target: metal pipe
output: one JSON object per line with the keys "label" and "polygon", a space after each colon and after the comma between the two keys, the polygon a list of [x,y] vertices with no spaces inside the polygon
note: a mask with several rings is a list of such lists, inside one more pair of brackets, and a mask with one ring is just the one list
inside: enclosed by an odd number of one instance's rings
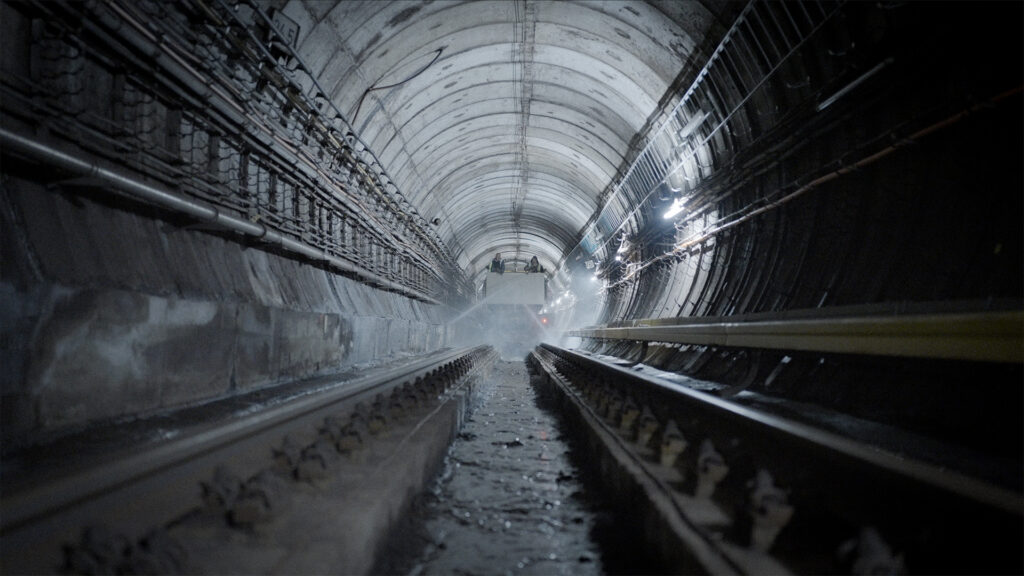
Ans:
{"label": "metal pipe", "polygon": [[822,449],[834,456],[829,465],[852,461],[869,465],[878,472],[889,477],[902,477],[987,506],[1019,516],[1024,513],[1024,503],[1017,492],[929,463],[889,452],[822,429],[754,409],[677,383],[643,374],[624,366],[611,364],[582,354],[578,351],[563,348],[544,342],[537,349],[542,354],[547,354],[548,358],[559,357],[579,366],[598,368],[611,382],[622,382],[626,388],[661,391],[685,404],[689,415],[708,410],[701,417],[707,418],[710,413],[714,413],[719,422],[741,422],[761,434],[771,434],[795,443],[789,446],[801,446],[815,450]]}
{"label": "metal pipe", "polygon": [[[713,228],[707,229],[677,243],[672,251],[649,259],[631,273],[610,284],[607,288],[611,288],[628,280],[647,267],[668,258],[673,258],[723,232],[750,220],[759,215],[775,209],[815,189],[821,185],[870,165],[889,155],[902,147],[958,122],[974,112],[1001,102],[1024,91],[1024,84],[1006,90],[989,99],[920,130],[852,163],[818,177],[780,198],[769,202],[767,196],[728,216],[731,220],[722,220]],[[759,207],[743,215],[738,214],[755,206]],[[774,193],[782,193],[781,188]],[[711,204],[714,200],[703,205]]]}
{"label": "metal pipe", "polygon": [[[276,143],[280,148],[275,147],[274,152],[292,162],[293,167],[301,168],[306,176],[313,179],[318,175],[327,182],[333,181],[312,159],[306,157],[272,131],[268,129],[262,120],[254,117],[216,86],[215,82],[204,76],[173,50],[168,50],[166,44],[157,42],[145,27],[115,2],[108,5],[122,20],[107,18],[96,12],[102,24],[114,30],[125,40],[140,52],[151,56],[173,80],[199,96],[226,120],[233,132],[243,138],[255,139],[258,144],[268,145],[257,131],[245,129],[251,125],[259,128],[269,137],[269,143]],[[361,216],[364,222],[375,224],[382,241],[390,234],[373,216],[363,209]],[[445,280],[430,265],[426,258],[409,249],[439,281]],[[371,182],[371,177],[356,164],[356,168]],[[128,25],[122,27],[122,21]],[[351,205],[358,207],[358,202]]]}
{"label": "metal pipe", "polygon": [[[437,254],[444,257],[456,272],[459,268],[443,244],[439,243],[439,239],[428,233],[423,218],[417,215],[411,221],[416,232],[424,241],[428,242]],[[332,99],[326,98],[327,103],[331,106],[335,114],[348,128],[354,139],[364,146],[364,152],[376,161],[377,165],[381,167],[381,172],[386,175],[383,169],[383,165],[367,144],[363,142],[353,126],[343,114]],[[290,55],[308,75],[315,88],[326,97],[328,93],[323,87],[294,47],[290,44],[284,43]],[[258,3],[253,2],[249,4],[276,33],[279,37],[283,37],[276,29],[273,21]],[[398,196],[405,198],[396,185],[395,190]],[[251,37],[253,31],[246,27]]]}
{"label": "metal pipe", "polygon": [[263,242],[276,245],[289,252],[325,263],[341,272],[352,274],[366,282],[376,284],[386,289],[432,304],[440,304],[440,302],[422,293],[357,267],[324,251],[288,237],[263,225],[222,213],[216,208],[204,205],[182,196],[140,181],[129,175],[110,169],[0,127],[0,140],[4,153],[18,153],[80,175],[98,179],[108,184],[117,191],[143,201],[258,239]]}
{"label": "metal pipe", "polygon": [[[271,446],[278,446],[284,437],[301,437],[322,425],[324,419],[346,411],[357,402],[394,389],[396,385],[417,381],[461,360],[470,360],[472,369],[464,378],[492,363],[495,353],[484,346],[443,351],[396,368],[377,369],[311,394],[240,415],[212,427],[183,425],[175,438],[138,447],[102,462],[60,473],[51,478],[9,490],[5,487],[0,532],[4,553],[16,549],[20,553],[4,557],[6,570],[15,573],[52,573],[54,557],[59,562],[64,544],[77,538],[84,526],[100,525],[133,540],[199,506],[199,483],[208,482],[219,466],[229,463],[232,472],[248,478],[266,467]],[[123,502],[132,502],[131,513],[118,513]]]}
{"label": "metal pipe", "polygon": [[839,90],[831,96],[820,103],[816,107],[816,112],[821,112],[861,84],[866,80],[894,62],[894,58],[891,57],[884,60]]}
{"label": "metal pipe", "polygon": [[974,361],[1019,363],[1024,361],[1024,311],[992,312],[873,317],[845,317],[822,319],[740,322],[727,321],[660,326],[637,326],[612,328],[591,328],[575,330],[567,334],[574,336],[622,340],[664,342],[714,346],[739,347],[926,358],[939,358]]}

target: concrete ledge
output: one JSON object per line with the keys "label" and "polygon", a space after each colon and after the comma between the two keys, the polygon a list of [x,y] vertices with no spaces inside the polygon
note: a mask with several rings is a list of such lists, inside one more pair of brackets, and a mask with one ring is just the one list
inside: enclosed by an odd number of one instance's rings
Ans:
{"label": "concrete ledge", "polygon": [[316,375],[379,362],[398,355],[427,353],[449,344],[442,310],[267,251],[248,247],[227,237],[181,227],[142,208],[83,194],[62,194],[36,183],[12,177],[0,193],[0,239],[6,248],[0,282],[0,399],[0,434],[4,439],[126,416],[141,415]]}

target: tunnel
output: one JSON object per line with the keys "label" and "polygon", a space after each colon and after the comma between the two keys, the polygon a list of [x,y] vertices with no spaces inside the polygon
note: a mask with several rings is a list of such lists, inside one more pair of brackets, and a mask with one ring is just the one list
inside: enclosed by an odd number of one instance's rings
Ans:
{"label": "tunnel", "polygon": [[[902,522],[941,509],[959,526],[960,500],[943,492],[894,519],[861,520],[842,494],[860,473],[803,479],[798,456],[779,446],[776,460],[786,482],[831,486],[845,525],[817,532],[804,505],[779,535],[780,564],[746,564],[729,551],[725,565],[679,557],[662,537],[668,526],[643,520],[635,530],[663,564],[625,564],[616,570],[726,573],[854,571],[834,557],[847,536],[876,527],[903,556],[891,573],[1020,572],[1024,555],[1024,337],[1024,3],[1014,2],[627,0],[4,0],[0,5],[0,401],[4,516],[18,518],[24,487],[60,482],[71,463],[91,464],[112,445],[131,446],[142,426],[153,444],[178,436],[161,418],[190,409],[190,426],[213,426],[216,405],[269,406],[303,386],[412,366],[407,384],[487,377],[483,365],[496,362],[533,383],[588,396],[577,380],[591,361],[619,371],[594,380],[645,400],[660,436],[689,417],[630,379],[637,375],[690,385],[717,404],[770,409],[794,419],[804,406],[879,426],[879,450],[922,457],[936,470],[956,469],[995,508],[973,534],[990,546],[972,554],[973,542]],[[65,535],[56,561],[16,560],[23,524],[10,520],[0,570],[87,573],[110,565],[74,563]],[[600,497],[630,513],[622,483]],[[833,418],[826,426],[841,444],[855,426]],[[560,423],[566,436],[585,435],[582,415]],[[240,571],[291,572],[307,569],[256,563]],[[443,356],[446,368],[419,368],[422,358]],[[447,439],[472,417],[459,408]],[[710,428],[721,452],[733,437]],[[340,570],[372,571],[370,563]]]}

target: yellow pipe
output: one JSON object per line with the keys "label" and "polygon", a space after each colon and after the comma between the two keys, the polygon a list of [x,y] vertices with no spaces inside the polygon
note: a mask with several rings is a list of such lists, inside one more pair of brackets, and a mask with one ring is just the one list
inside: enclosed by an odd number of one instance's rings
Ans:
{"label": "yellow pipe", "polygon": [[612,328],[597,327],[570,331],[570,335],[585,337],[714,346],[745,347],[822,352],[1018,363],[1024,362],[1024,311],[961,313],[874,317],[853,317],[810,320],[759,321],[751,322],[723,322],[704,324],[643,326]]}

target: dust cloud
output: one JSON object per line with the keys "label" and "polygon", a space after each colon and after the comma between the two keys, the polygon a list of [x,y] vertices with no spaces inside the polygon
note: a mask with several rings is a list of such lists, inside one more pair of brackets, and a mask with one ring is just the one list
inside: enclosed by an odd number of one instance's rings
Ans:
{"label": "dust cloud", "polygon": [[517,304],[492,304],[484,296],[464,309],[457,311],[449,322],[449,332],[452,336],[452,346],[474,346],[484,344],[492,345],[504,360],[521,360],[541,342],[573,347],[580,339],[566,335],[567,331],[591,325],[599,321],[605,301],[600,282],[587,276],[570,283],[570,287],[564,291],[550,293],[545,306]]}

